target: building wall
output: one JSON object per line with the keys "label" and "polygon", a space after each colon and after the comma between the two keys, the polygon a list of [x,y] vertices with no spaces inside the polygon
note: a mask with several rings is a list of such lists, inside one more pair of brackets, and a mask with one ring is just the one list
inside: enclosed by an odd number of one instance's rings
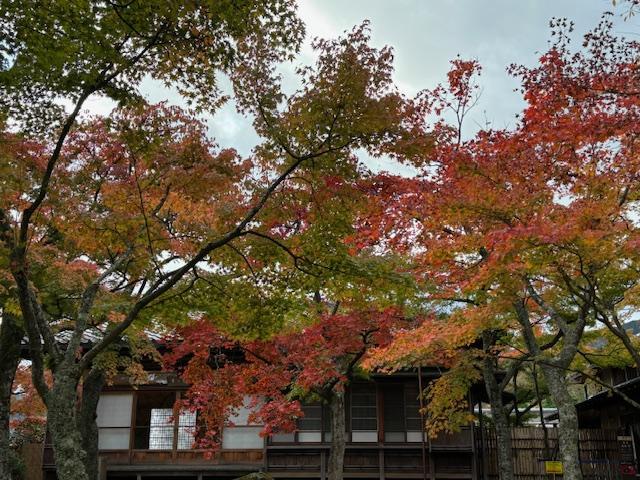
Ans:
{"label": "building wall", "polygon": [[[133,478],[145,480],[158,479],[160,475],[180,475],[191,478],[235,478],[251,472],[266,471],[275,478],[324,478],[330,448],[331,434],[327,408],[319,403],[304,405],[305,416],[300,419],[297,432],[275,435],[267,439],[260,437],[261,426],[249,423],[250,399],[229,419],[233,425],[224,429],[221,438],[221,449],[214,453],[192,449],[195,418],[190,412],[181,412],[177,422],[170,421],[176,411],[174,407],[186,386],[152,384],[132,389],[128,387],[110,387],[103,392],[98,405],[97,419],[103,480]],[[399,478],[419,478],[437,471],[442,478],[470,479],[474,476],[473,431],[469,429],[454,435],[445,435],[433,442],[421,434],[422,420],[419,413],[417,379],[412,376],[371,381],[354,383],[347,391],[345,477],[370,478],[392,477]],[[52,473],[54,468],[50,459],[45,467]],[[50,448],[45,453],[45,458],[52,458]]]}

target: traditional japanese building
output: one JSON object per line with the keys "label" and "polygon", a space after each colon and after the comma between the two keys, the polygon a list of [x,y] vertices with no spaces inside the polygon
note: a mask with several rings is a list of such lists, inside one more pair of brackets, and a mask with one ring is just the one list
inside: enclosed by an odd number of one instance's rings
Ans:
{"label": "traditional japanese building", "polygon": [[[327,408],[319,404],[304,405],[305,418],[299,419],[297,432],[264,438],[260,436],[262,426],[248,423],[249,409],[241,409],[232,420],[234,426],[225,428],[222,434],[220,450],[213,453],[192,448],[199,423],[194,413],[175,411],[175,404],[188,388],[173,373],[149,373],[149,383],[134,388],[125,382],[117,383],[104,388],[97,408],[97,422],[99,429],[99,446],[101,480],[179,480],[231,479],[255,472],[265,472],[275,478],[325,478],[331,437]],[[345,477],[363,479],[406,478],[472,479],[476,477],[474,430],[470,427],[455,434],[443,435],[432,441],[422,434],[418,398],[419,384],[417,373],[413,372],[374,376],[370,381],[353,382],[347,390]],[[56,478],[52,447],[47,444],[44,448],[43,463],[45,480]],[[422,369],[421,382],[426,383],[439,375],[437,369]]]}

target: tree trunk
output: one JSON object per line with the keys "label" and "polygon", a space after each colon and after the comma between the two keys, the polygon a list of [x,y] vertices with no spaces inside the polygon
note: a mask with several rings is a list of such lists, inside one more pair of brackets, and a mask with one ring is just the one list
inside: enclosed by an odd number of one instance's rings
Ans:
{"label": "tree trunk", "polygon": [[331,448],[328,463],[327,474],[328,480],[343,480],[343,472],[345,448],[346,443],[345,440],[345,399],[344,392],[332,392],[330,399],[331,435]]}
{"label": "tree trunk", "polygon": [[567,389],[566,370],[573,360],[585,327],[589,308],[583,305],[580,306],[580,315],[575,323],[570,325],[565,322],[564,318],[560,315],[540,297],[529,283],[528,290],[535,303],[542,308],[553,320],[562,334],[563,340],[562,348],[553,358],[543,362],[543,355],[541,346],[537,344],[534,328],[531,322],[526,302],[521,300],[514,304],[518,320],[522,327],[522,334],[530,354],[538,361],[547,384],[548,390],[558,410],[559,419],[558,432],[559,448],[564,471],[563,480],[582,480],[582,474],[579,453],[579,435],[577,413],[574,402]]}
{"label": "tree trunk", "polygon": [[502,399],[502,392],[499,384],[496,378],[496,370],[492,359],[488,356],[483,359],[483,375],[486,389],[489,399],[492,416],[494,423],[496,435],[498,466],[500,480],[514,480],[514,471],[512,455],[512,447],[510,426],[506,411]]}
{"label": "tree trunk", "polygon": [[10,459],[11,452],[9,439],[10,433],[9,423],[12,387],[17,367],[20,361],[20,348],[22,339],[24,335],[23,331],[16,323],[16,319],[6,311],[2,313],[2,321],[0,324],[0,480],[10,480],[12,471]]}
{"label": "tree trunk", "polygon": [[99,369],[93,368],[85,378],[82,389],[82,402],[78,414],[77,420],[78,426],[82,439],[82,444],[86,454],[85,463],[86,472],[90,480],[98,480],[99,473],[98,454],[98,427],[96,421],[96,412],[100,394],[105,382],[104,373]]}
{"label": "tree trunk", "polygon": [[550,460],[550,448],[548,432],[544,416],[544,412],[542,399],[539,386],[537,369],[535,363],[533,363],[532,372],[533,379],[536,397],[538,402],[539,415],[540,421],[543,431],[544,442],[545,450],[545,458]]}
{"label": "tree trunk", "polygon": [[568,394],[564,370],[549,365],[547,366],[541,366],[546,380],[549,392],[558,410],[559,419],[558,432],[559,448],[564,470],[563,480],[582,480],[582,474],[580,462],[579,447],[579,434],[577,413],[573,398]]}
{"label": "tree trunk", "polygon": [[56,373],[54,385],[47,396],[47,426],[52,439],[57,475],[60,480],[89,480],[85,464],[87,455],[83,447],[83,440],[78,425],[76,411],[78,382],[76,372],[68,371],[72,369],[61,365]]}

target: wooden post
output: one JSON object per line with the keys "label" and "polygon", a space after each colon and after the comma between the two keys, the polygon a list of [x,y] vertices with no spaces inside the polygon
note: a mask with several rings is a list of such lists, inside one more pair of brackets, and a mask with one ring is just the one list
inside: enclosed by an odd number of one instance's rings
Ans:
{"label": "wooden post", "polygon": [[[425,420],[423,411],[424,407],[423,400],[423,388],[422,381],[421,368],[422,367],[418,366],[418,379],[419,397],[419,401],[421,425],[421,438],[422,462],[423,480],[427,480],[427,458],[425,440]],[[431,454],[431,448],[429,448],[429,468],[431,472],[433,470]],[[435,480],[433,474],[434,473],[430,473],[431,480]]]}
{"label": "wooden post", "polygon": [[383,443],[385,439],[384,418],[384,389],[377,384],[375,385],[376,391],[377,406],[376,404],[378,435],[378,442]]}
{"label": "wooden post", "polygon": [[515,415],[515,427],[521,426],[520,425],[520,415],[518,407],[517,398],[517,374],[516,372],[513,376],[514,401]]}
{"label": "wooden post", "polygon": [[486,450],[485,451],[486,445],[485,430],[484,426],[482,408],[482,402],[480,399],[479,404],[479,423],[481,444],[482,474],[482,480],[488,480],[488,460]]}
{"label": "wooden post", "polygon": [[98,467],[99,471],[98,478],[101,480],[106,480],[107,478],[107,473],[106,462],[105,462],[103,457],[99,456],[98,461]]}
{"label": "wooden post", "polygon": [[130,426],[129,449],[128,456],[129,464],[133,464],[133,451],[135,447],[136,424],[137,422],[137,404],[138,396],[136,391],[132,391],[132,398],[131,417]]}
{"label": "wooden post", "polygon": [[320,480],[325,480],[326,478],[326,452],[324,449],[320,451]]}
{"label": "wooden post", "polygon": [[[472,480],[477,480],[478,476],[478,469],[476,451],[475,426],[473,421],[470,426],[472,459],[471,460],[472,476]],[[474,400],[472,396],[471,391],[469,391],[469,402],[472,415],[475,409],[475,405]]]}
{"label": "wooden post", "polygon": [[178,438],[179,432],[179,421],[180,411],[178,405],[180,398],[180,392],[176,390],[175,395],[175,399],[173,407],[174,422],[173,427],[172,457],[174,459],[178,458],[177,457]]}

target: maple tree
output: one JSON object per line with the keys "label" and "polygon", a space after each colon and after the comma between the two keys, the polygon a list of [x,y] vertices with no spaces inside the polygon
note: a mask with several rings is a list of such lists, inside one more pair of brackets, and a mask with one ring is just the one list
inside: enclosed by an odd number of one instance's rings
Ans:
{"label": "maple tree", "polygon": [[[252,398],[249,422],[263,426],[262,436],[296,431],[296,420],[304,416],[301,402],[318,400],[329,406],[331,429],[331,449],[327,467],[328,478],[334,480],[343,478],[343,466],[345,446],[345,387],[359,373],[361,363],[371,348],[386,345],[391,337],[391,330],[404,322],[403,316],[395,309],[338,313],[335,305],[330,312],[323,309],[312,323],[301,330],[296,328],[264,340],[235,340],[215,327],[215,322],[205,319],[195,324],[179,329],[169,342],[171,350],[164,360],[172,366],[181,365],[181,377],[191,386],[183,406],[197,412],[202,429],[197,440],[199,446],[211,449],[218,446],[222,429],[235,409],[244,405],[247,397]],[[243,354],[241,359],[236,358],[239,351]]]}
{"label": "maple tree", "polygon": [[[242,265],[248,275],[254,266],[242,252],[268,244],[296,260],[295,251],[283,243],[293,234],[287,228],[309,230],[314,220],[303,216],[306,198],[317,191],[296,187],[309,182],[306,176],[328,185],[357,178],[361,166],[352,152],[360,148],[379,154],[399,133],[407,101],[395,91],[391,82],[391,52],[368,47],[368,31],[364,25],[338,40],[315,43],[320,55],[316,65],[300,69],[301,88],[292,95],[283,95],[269,65],[274,53],[258,51],[236,74],[237,97],[244,110],[255,115],[255,127],[265,139],[249,158],[241,158],[233,149],[218,150],[206,136],[204,125],[182,110],[164,105],[130,107],[114,111],[109,118],[91,118],[61,136],[56,147],[43,142],[20,142],[2,167],[19,180],[3,193],[2,222],[2,242],[9,252],[11,275],[16,282],[20,311],[28,335],[34,384],[45,403],[58,471],[64,478],[87,478],[86,458],[76,420],[80,415],[77,388],[82,379],[90,377],[101,355],[134,324],[159,318],[163,303],[184,295],[196,284],[228,280],[228,273]],[[36,257],[47,277],[58,279],[61,289],[38,288],[32,277]],[[97,330],[100,338],[87,351],[80,348],[84,333]],[[273,224],[277,209],[284,205],[292,223]],[[72,332],[63,350],[54,335],[61,330]],[[48,310],[49,299],[58,299],[65,308]],[[51,388],[43,381],[47,368],[54,375]]]}
{"label": "maple tree", "polygon": [[[362,220],[364,247],[369,243],[405,251],[415,261],[415,276],[423,281],[430,301],[455,306],[449,327],[459,329],[460,346],[497,333],[498,343],[485,342],[485,353],[493,364],[507,362],[508,373],[522,361],[533,361],[539,366],[559,415],[559,442],[566,478],[581,479],[578,450],[576,410],[566,387],[566,373],[574,360],[586,326],[602,321],[636,355],[617,312],[636,312],[637,271],[637,138],[638,118],[637,63],[638,43],[614,37],[606,17],[598,28],[586,35],[583,50],[572,52],[567,34],[571,24],[561,19],[554,24],[557,40],[535,68],[512,67],[510,71],[521,79],[527,105],[516,127],[510,130],[483,129],[467,141],[460,136],[460,125],[436,119],[434,127],[435,151],[417,163],[424,173],[413,180],[384,175],[369,184],[372,201],[379,198],[379,208]],[[478,65],[457,60],[449,76],[450,88],[429,92],[435,116],[452,109],[457,119],[473,101],[473,75]],[[416,335],[413,345],[405,339],[404,348],[424,352],[434,340],[426,335]],[[506,437],[501,460],[510,462]],[[501,469],[501,478],[511,478],[512,468]]]}
{"label": "maple tree", "polygon": [[[215,76],[221,71],[228,73],[240,62],[252,45],[258,43],[269,49],[269,59],[275,61],[293,57],[304,36],[304,26],[297,16],[295,1],[289,0],[230,0],[219,2],[202,0],[186,3],[135,0],[126,2],[91,0],[79,3],[66,0],[55,0],[44,6],[38,1],[17,2],[12,0],[3,0],[0,4],[0,21],[3,26],[0,51],[0,88],[3,94],[0,106],[30,132],[50,133],[52,141],[60,147],[87,99],[93,95],[102,95],[121,103],[141,100],[140,83],[147,76],[177,88],[182,96],[202,108],[213,109],[224,99]],[[72,105],[70,112],[59,105],[62,98]],[[51,168],[60,149],[51,149]]]}
{"label": "maple tree", "polygon": [[[15,372],[17,353],[6,347],[6,341],[21,337],[21,326],[26,328],[32,347],[45,335],[49,346],[53,343],[41,316],[39,326],[30,305],[29,282],[34,282],[36,239],[42,226],[38,223],[38,215],[56,178],[56,172],[66,142],[87,100],[98,95],[123,104],[137,103],[143,100],[139,89],[143,77],[148,76],[178,88],[185,97],[202,108],[213,109],[224,99],[217,87],[216,75],[220,71],[230,72],[251,43],[259,42],[270,46],[270,60],[289,58],[297,49],[304,35],[304,27],[296,15],[295,3],[289,0],[208,2],[200,1],[184,4],[132,1],[123,3],[98,1],[74,2],[63,0],[50,2],[45,6],[38,2],[17,2],[9,0],[0,2],[0,78],[2,131],[2,181],[0,212],[3,236],[1,269],[14,275],[19,271],[22,280],[4,285],[10,295],[3,298],[2,341],[2,424],[1,441],[4,446],[8,433],[6,418],[11,380]],[[43,391],[40,347],[35,347],[34,383]],[[84,478],[82,468],[72,468],[68,478]],[[20,294],[23,302],[22,316],[12,307]],[[7,134],[5,119],[9,122],[20,134]],[[4,457],[0,455],[0,474],[6,477]]]}

